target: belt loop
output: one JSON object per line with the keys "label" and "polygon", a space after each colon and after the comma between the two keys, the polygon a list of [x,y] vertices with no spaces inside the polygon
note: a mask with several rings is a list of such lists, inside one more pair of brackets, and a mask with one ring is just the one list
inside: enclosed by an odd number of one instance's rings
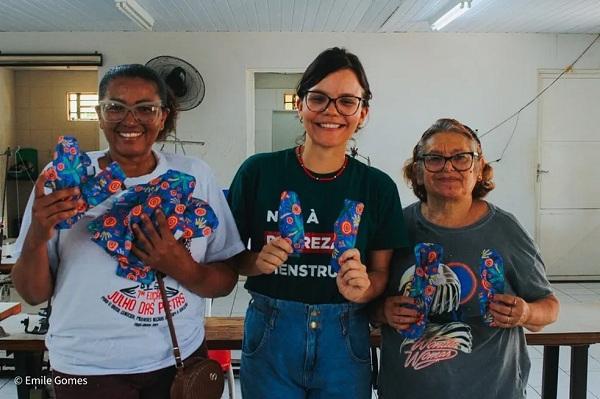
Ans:
{"label": "belt loop", "polygon": [[278,300],[276,299],[271,299],[268,301],[269,311],[269,325],[272,331],[275,327],[275,323],[278,312]]}
{"label": "belt loop", "polygon": [[348,335],[347,334],[349,320],[348,319],[349,316],[347,310],[344,309],[341,313],[340,315],[340,319],[342,334],[344,336]]}

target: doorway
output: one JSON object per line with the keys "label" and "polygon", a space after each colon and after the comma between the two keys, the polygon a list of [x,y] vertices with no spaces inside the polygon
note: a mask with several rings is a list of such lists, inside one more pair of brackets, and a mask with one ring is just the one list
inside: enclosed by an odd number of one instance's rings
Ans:
{"label": "doorway", "polygon": [[278,151],[294,146],[298,137],[302,135],[303,129],[294,107],[296,87],[302,75],[301,73],[261,72],[255,72],[254,77],[254,102],[255,132],[254,141],[255,153]]}
{"label": "doorway", "polygon": [[[600,96],[600,70],[570,72],[552,87],[540,101],[539,111],[538,144],[539,158],[537,174],[538,211],[537,216],[537,240],[546,264],[548,276],[554,280],[600,280],[600,265],[598,260],[600,253],[600,181],[600,168],[596,164],[600,150],[600,114],[597,109]],[[560,72],[539,72],[540,88],[545,87],[555,79]]]}

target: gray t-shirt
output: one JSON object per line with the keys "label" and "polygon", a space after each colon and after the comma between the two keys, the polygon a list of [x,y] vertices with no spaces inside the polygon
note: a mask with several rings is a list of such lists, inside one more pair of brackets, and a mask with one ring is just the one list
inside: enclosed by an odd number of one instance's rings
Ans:
{"label": "gray t-shirt", "polygon": [[443,255],[437,281],[437,287],[425,334],[417,340],[406,339],[387,324],[382,329],[381,371],[379,379],[380,399],[409,398],[514,399],[525,398],[530,365],[523,328],[504,329],[485,326],[480,314],[478,298],[479,274],[479,261],[483,249],[495,249],[503,257],[505,272],[505,293],[518,296],[529,302],[546,297],[552,293],[540,255],[532,239],[512,215],[488,203],[489,213],[475,224],[457,229],[441,227],[428,222],[421,213],[419,202],[404,208],[404,216],[408,227],[411,249],[396,252],[392,261],[388,295],[406,292],[407,286],[412,280],[415,262],[412,247],[419,242],[437,243],[443,247]]}

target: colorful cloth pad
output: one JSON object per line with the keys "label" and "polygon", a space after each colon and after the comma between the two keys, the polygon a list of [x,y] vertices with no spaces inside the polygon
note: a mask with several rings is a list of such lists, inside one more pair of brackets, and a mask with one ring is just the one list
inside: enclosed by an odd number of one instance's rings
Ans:
{"label": "colorful cloth pad", "polygon": [[495,249],[483,249],[480,260],[480,275],[481,281],[478,294],[479,298],[480,312],[486,325],[490,325],[494,321],[491,313],[489,310],[489,305],[495,294],[504,294],[504,288],[505,277],[504,268],[504,263],[500,254]]}
{"label": "colorful cloth pad", "polygon": [[339,257],[347,250],[355,247],[356,239],[361,218],[364,208],[364,204],[361,202],[345,199],[343,208],[339,216],[334,225],[334,246],[330,263],[331,269],[337,273],[340,269]]}
{"label": "colorful cloth pad", "polygon": [[290,191],[282,191],[280,198],[280,203],[278,213],[278,221],[281,237],[287,240],[291,245],[293,249],[293,253],[291,255],[297,256],[303,251],[304,245],[304,229],[301,204],[297,193]]}
{"label": "colorful cloth pad", "polygon": [[141,218],[142,213],[148,215],[156,227],[157,225],[154,212],[157,208],[161,209],[167,220],[167,224],[175,237],[189,239],[196,237],[209,237],[219,224],[215,212],[205,201],[191,197],[196,183],[194,177],[178,171],[170,170],[147,183],[129,188],[118,197],[110,210],[93,221],[87,227],[92,234],[92,240],[118,261],[116,275],[147,284],[155,280],[155,272],[134,255],[131,251],[135,237],[130,227],[134,224],[138,224],[143,229]]}
{"label": "colorful cloth pad", "polygon": [[44,173],[46,178],[45,186],[54,190],[80,186],[81,196],[85,203],[80,206],[76,215],[55,225],[57,229],[68,229],[80,219],[88,209],[97,205],[122,189],[125,178],[125,174],[115,161],[97,175],[87,173],[92,161],[88,155],[80,152],[77,140],[71,136],[60,136],[57,143],[52,164]]}
{"label": "colorful cloth pad", "polygon": [[436,287],[429,277],[437,275],[440,262],[443,255],[443,249],[440,245],[429,243],[419,243],[414,247],[415,261],[415,269],[411,288],[410,289],[410,296],[415,299],[415,305],[413,306],[419,313],[419,319],[407,329],[400,332],[403,336],[410,339],[417,339],[421,337],[425,330],[430,309],[436,291]]}

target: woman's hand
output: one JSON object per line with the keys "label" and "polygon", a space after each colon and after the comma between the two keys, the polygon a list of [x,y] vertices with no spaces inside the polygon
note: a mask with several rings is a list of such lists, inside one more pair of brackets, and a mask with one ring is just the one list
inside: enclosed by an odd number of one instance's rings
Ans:
{"label": "woman's hand", "polygon": [[412,324],[416,323],[419,318],[419,312],[415,309],[405,305],[415,305],[415,299],[407,296],[399,295],[397,296],[391,296],[386,298],[383,307],[383,311],[386,323],[398,331],[407,329]]}
{"label": "woman's hand", "polygon": [[165,214],[158,208],[155,212],[158,230],[154,226],[149,216],[145,214],[141,214],[142,227],[136,224],[132,224],[132,229],[135,235],[136,240],[132,248],[132,252],[146,265],[151,267],[168,275],[172,275],[171,270],[193,260],[183,243],[175,239],[167,224]]}
{"label": "woman's hand", "polygon": [[32,218],[27,237],[30,245],[34,247],[44,245],[51,239],[55,225],[76,215],[81,208],[85,205],[84,201],[80,198],[80,191],[78,187],[56,190],[50,194],[46,195],[44,191],[44,184],[46,179],[43,173],[38,176],[35,183],[34,192],[34,199],[32,207]]}
{"label": "woman's hand", "polygon": [[293,253],[293,249],[290,243],[285,238],[278,237],[265,244],[256,259],[256,266],[262,274],[270,274],[272,273],[287,260],[289,254]]}
{"label": "woman's hand", "polygon": [[338,271],[336,280],[339,292],[348,300],[352,302],[359,302],[371,285],[371,282],[365,265],[361,263],[359,250],[353,248],[346,251],[340,256],[339,261],[341,266],[339,271]]}
{"label": "woman's hand", "polygon": [[489,308],[494,320],[491,326],[502,328],[512,328],[526,325],[530,316],[530,308],[528,303],[520,297],[503,294],[495,294],[493,297],[493,301],[490,303]]}

